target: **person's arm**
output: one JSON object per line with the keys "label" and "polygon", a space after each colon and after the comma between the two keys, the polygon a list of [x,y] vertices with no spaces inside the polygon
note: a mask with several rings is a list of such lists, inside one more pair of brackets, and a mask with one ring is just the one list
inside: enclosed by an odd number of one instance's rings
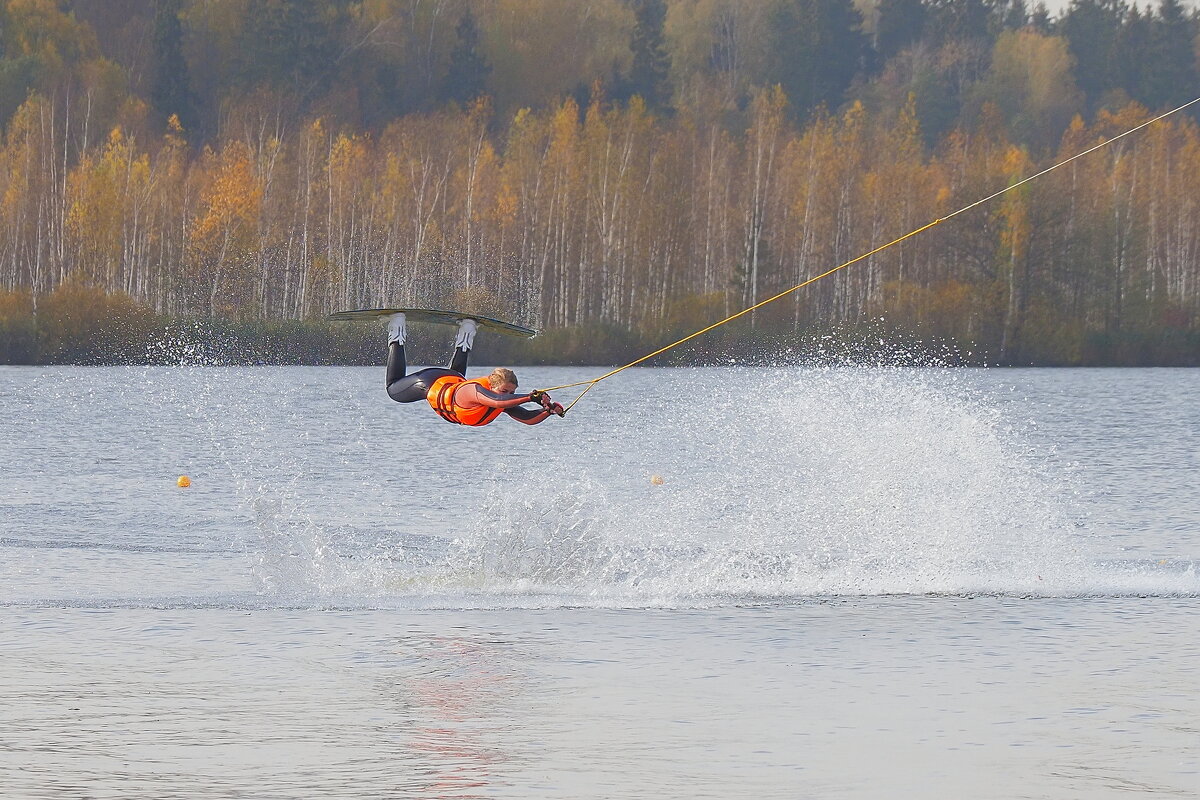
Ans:
{"label": "person's arm", "polygon": [[550,411],[544,408],[536,410],[519,407],[505,409],[505,413],[511,417],[527,425],[535,425],[541,423],[550,416]]}
{"label": "person's arm", "polygon": [[530,394],[509,394],[495,392],[473,383],[462,384],[456,393],[456,401],[464,405],[472,403],[489,407],[507,410],[511,409],[533,400]]}
{"label": "person's arm", "polygon": [[[549,396],[542,392],[527,394],[508,394],[495,392],[473,383],[466,383],[458,391],[462,396],[456,394],[455,401],[465,405],[473,403],[503,410],[512,417],[525,424],[534,425],[543,421],[552,413],[560,416],[564,413],[561,405],[552,401]],[[539,402],[542,407],[538,410],[519,408],[526,402]]]}

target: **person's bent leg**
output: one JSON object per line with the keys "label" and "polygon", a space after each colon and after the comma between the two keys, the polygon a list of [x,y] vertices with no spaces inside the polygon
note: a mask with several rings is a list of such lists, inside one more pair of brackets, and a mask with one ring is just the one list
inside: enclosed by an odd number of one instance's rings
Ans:
{"label": "person's bent leg", "polygon": [[405,377],[406,373],[406,360],[404,346],[396,341],[389,344],[389,349],[386,372],[385,385],[389,387],[396,382]]}
{"label": "person's bent leg", "polygon": [[455,342],[455,349],[450,364],[450,369],[465,376],[470,352],[477,329],[477,323],[472,319],[462,319],[460,323]]}

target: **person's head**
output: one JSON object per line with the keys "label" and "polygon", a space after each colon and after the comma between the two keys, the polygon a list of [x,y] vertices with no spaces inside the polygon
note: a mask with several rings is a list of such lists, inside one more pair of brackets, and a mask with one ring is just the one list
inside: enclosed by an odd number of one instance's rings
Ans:
{"label": "person's head", "polygon": [[505,368],[496,368],[488,377],[489,384],[492,390],[497,392],[508,394],[515,393],[518,385],[517,377],[512,370]]}

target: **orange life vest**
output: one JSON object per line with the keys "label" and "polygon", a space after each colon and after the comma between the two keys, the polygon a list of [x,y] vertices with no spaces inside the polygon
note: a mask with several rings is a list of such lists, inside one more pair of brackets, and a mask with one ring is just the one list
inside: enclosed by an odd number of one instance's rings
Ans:
{"label": "orange life vest", "polygon": [[427,399],[434,411],[448,422],[472,426],[484,426],[494,420],[502,413],[502,409],[485,406],[463,407],[454,401],[455,392],[465,383],[474,383],[490,391],[491,387],[487,378],[479,378],[468,381],[458,375],[449,375],[436,379],[427,393]]}

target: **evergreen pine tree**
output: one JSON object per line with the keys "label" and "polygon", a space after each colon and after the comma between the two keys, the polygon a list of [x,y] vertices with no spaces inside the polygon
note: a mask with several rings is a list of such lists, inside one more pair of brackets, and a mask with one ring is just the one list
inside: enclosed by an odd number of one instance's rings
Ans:
{"label": "evergreen pine tree", "polygon": [[670,98],[670,89],[668,81],[670,58],[665,45],[664,30],[666,7],[664,0],[632,0],[636,21],[631,44],[633,62],[625,94],[629,96],[640,95],[651,108],[661,109],[666,107]]}
{"label": "evergreen pine tree", "polygon": [[179,15],[183,0],[159,0],[154,20],[151,100],[155,108],[167,118],[175,114],[186,129],[192,128],[196,121],[194,109],[194,97],[191,91],[188,68],[182,49],[182,28]]}
{"label": "evergreen pine tree", "polygon": [[1199,87],[1194,46],[1196,27],[1195,21],[1187,16],[1179,0],[1162,0],[1158,13],[1158,19],[1154,21],[1149,56],[1150,66],[1144,84],[1144,102],[1152,109],[1177,106],[1195,97]]}
{"label": "evergreen pine tree", "polygon": [[1075,70],[1076,84],[1084,92],[1089,107],[1095,107],[1105,93],[1118,84],[1114,60],[1118,39],[1128,9],[1122,0],[1074,0],[1058,24],[1059,31],[1067,40],[1069,49],[1076,65]]}
{"label": "evergreen pine tree", "polygon": [[486,93],[486,82],[491,69],[480,51],[480,34],[474,16],[468,7],[456,27],[456,44],[451,53],[448,70],[444,81],[442,94],[445,99],[464,105]]}
{"label": "evergreen pine tree", "polygon": [[870,51],[868,38],[862,31],[862,17],[851,0],[793,0],[780,6],[773,24],[774,39],[772,50],[775,57],[770,79],[782,86],[796,114],[802,117],[820,104],[834,109],[842,103],[846,91],[865,64]]}
{"label": "evergreen pine tree", "polygon": [[930,27],[936,32],[940,42],[958,40],[980,40],[991,41],[990,31],[992,15],[992,4],[987,0],[929,0],[928,7],[932,23]]}
{"label": "evergreen pine tree", "polygon": [[1148,14],[1143,14],[1133,5],[1118,33],[1114,48],[1113,67],[1116,77],[1116,88],[1123,89],[1130,99],[1146,104],[1148,66],[1147,61],[1147,53],[1151,51],[1151,45],[1153,37],[1152,17]]}
{"label": "evergreen pine tree", "polygon": [[914,43],[920,40],[926,23],[927,11],[923,0],[880,0],[878,8],[879,17],[876,29],[876,39],[875,46],[881,60],[885,62]]}
{"label": "evergreen pine tree", "polygon": [[1040,33],[1047,34],[1051,32],[1053,25],[1049,10],[1044,1],[1040,0],[1029,15],[1028,24]]}
{"label": "evergreen pine tree", "polygon": [[1007,0],[1007,4],[1004,8],[1000,22],[1002,28],[1006,30],[1018,30],[1024,27],[1029,23],[1030,17],[1025,0]]}
{"label": "evergreen pine tree", "polygon": [[337,47],[330,14],[341,14],[341,3],[320,3],[303,0],[250,0],[246,12],[247,21],[242,34],[242,77],[248,83],[266,83],[282,88],[291,88],[307,94],[331,78]]}

